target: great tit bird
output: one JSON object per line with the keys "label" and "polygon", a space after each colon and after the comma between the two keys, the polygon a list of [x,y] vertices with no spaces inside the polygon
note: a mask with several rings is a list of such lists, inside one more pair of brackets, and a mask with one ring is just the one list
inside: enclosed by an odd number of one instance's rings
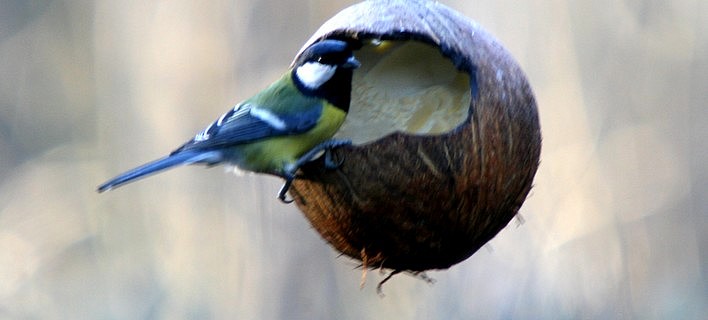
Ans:
{"label": "great tit bird", "polygon": [[295,62],[293,67],[284,76],[264,90],[230,109],[193,138],[165,157],[146,164],[124,173],[99,186],[98,192],[109,190],[146,176],[180,165],[201,164],[212,166],[219,164],[230,164],[244,170],[275,175],[284,178],[285,183],[277,196],[281,201],[286,202],[286,194],[299,167],[324,152],[326,168],[335,168],[338,164],[332,161],[330,151],[334,148],[351,143],[351,141],[331,139],[342,124],[347,114],[350,103],[353,70],[360,66],[353,54],[351,45],[343,41],[327,39],[317,42],[306,49]]}

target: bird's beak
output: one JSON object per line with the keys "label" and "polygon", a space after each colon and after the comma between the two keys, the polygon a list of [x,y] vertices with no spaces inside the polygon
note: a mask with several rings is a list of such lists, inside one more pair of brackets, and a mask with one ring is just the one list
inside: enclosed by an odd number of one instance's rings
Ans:
{"label": "bird's beak", "polygon": [[361,64],[356,58],[352,56],[342,65],[343,68],[352,69],[360,68]]}

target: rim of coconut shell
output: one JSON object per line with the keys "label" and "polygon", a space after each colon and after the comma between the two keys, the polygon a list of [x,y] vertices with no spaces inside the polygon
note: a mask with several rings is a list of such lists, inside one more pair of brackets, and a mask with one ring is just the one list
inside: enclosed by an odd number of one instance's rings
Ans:
{"label": "rim of coconut shell", "polygon": [[[540,131],[535,101],[525,76],[511,56],[496,40],[473,21],[437,2],[392,0],[363,2],[345,9],[323,24],[306,43],[296,57],[307,47],[324,39],[337,39],[347,41],[357,46],[364,45],[365,39],[418,41],[434,46],[455,68],[468,74],[471,99],[465,120],[447,132],[433,135],[397,132],[363,144],[341,148],[344,155],[344,167],[334,172],[323,172],[313,166],[303,168],[305,173],[304,179],[296,179],[291,191],[298,206],[321,236],[341,253],[363,261],[363,267],[383,267],[398,270],[420,271],[446,268],[467,258],[497,234],[515,216],[530,190],[540,157]],[[422,173],[422,180],[441,178],[435,181],[445,184],[451,178],[456,187],[467,195],[444,198],[450,203],[434,204],[429,213],[408,213],[418,209],[415,197],[376,199],[368,206],[369,199],[358,199],[356,193],[347,194],[350,182],[360,178],[346,174],[349,159],[369,161],[376,152],[397,147],[414,148],[418,140],[433,144],[453,138],[460,139],[460,132],[472,130],[472,150],[462,150],[473,158],[465,168],[463,177],[437,177],[435,165],[447,161],[440,155],[448,151],[433,147],[439,152],[424,152],[422,161],[414,158],[420,168],[433,167]],[[364,175],[371,175],[373,181],[391,177],[372,172],[381,164],[366,164]],[[466,220],[455,225],[456,216],[445,211],[463,211]],[[388,209],[394,211],[403,208],[395,217],[384,216]],[[501,117],[501,123],[487,124],[494,117]],[[481,129],[504,131],[490,135]],[[438,220],[433,216],[435,212],[446,213]],[[510,155],[508,160],[502,155],[488,155],[492,152]],[[527,144],[509,140],[527,139]],[[435,191],[444,196],[450,190]],[[412,183],[405,176],[402,183]],[[406,155],[402,155],[401,161],[407,161]],[[475,199],[465,199],[468,194]]]}
{"label": "rim of coconut shell", "polygon": [[[369,0],[352,5],[344,9],[324,23],[299,50],[291,65],[295,63],[304,50],[316,42],[328,39],[347,41],[356,51],[368,44],[364,43],[370,40],[391,41],[415,41],[432,46],[458,70],[467,74],[471,99],[466,118],[449,132],[453,131],[468,124],[474,109],[474,103],[479,93],[476,61],[484,60],[492,64],[498,63],[504,65],[504,69],[509,69],[522,75],[522,82],[527,81],[509,53],[490,35],[474,21],[462,15],[456,11],[436,1],[424,0]],[[408,22],[418,20],[418,25],[399,25],[402,18],[408,18]],[[483,46],[468,47],[472,41]],[[418,135],[413,132],[401,132],[401,134]],[[467,39],[458,39],[458,35],[468,37]],[[385,139],[386,135],[379,138]]]}
{"label": "rim of coconut shell", "polygon": [[[475,71],[473,62],[474,58],[468,55],[471,51],[461,47],[461,44],[450,40],[456,33],[445,34],[434,31],[438,29],[431,23],[440,23],[451,20],[455,21],[459,32],[466,31],[470,37],[485,37],[486,42],[497,43],[492,37],[474,21],[462,15],[456,11],[436,1],[424,0],[370,0],[355,4],[344,9],[324,23],[301,48],[293,60],[293,65],[306,48],[319,41],[326,39],[336,39],[350,42],[357,49],[362,46],[361,40],[373,39],[388,40],[406,40],[419,41],[437,47],[444,56],[451,60],[454,66],[471,74]],[[420,25],[397,25],[395,20],[399,21],[404,17],[419,21]],[[506,50],[497,44],[497,49],[507,55]],[[388,20],[384,17],[394,18]]]}

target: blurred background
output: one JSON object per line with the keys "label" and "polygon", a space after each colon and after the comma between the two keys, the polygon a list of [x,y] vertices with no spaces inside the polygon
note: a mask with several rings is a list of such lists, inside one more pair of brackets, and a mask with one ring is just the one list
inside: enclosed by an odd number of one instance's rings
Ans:
{"label": "blurred background", "polygon": [[282,181],[266,176],[225,174],[223,169],[181,168],[106,194],[96,194],[95,186],[119,172],[168,153],[237,102],[263,88],[285,71],[295,53],[323,21],[355,1],[326,0],[136,1],[0,0],[0,319],[337,319],[578,318],[701,319],[708,313],[708,2],[699,0],[647,1],[441,1],[482,24],[510,50],[527,74],[537,96],[544,139],[542,162],[531,194],[516,219],[482,250],[449,270],[428,272],[435,285],[402,274],[387,282],[383,299],[374,290],[383,275],[370,271],[365,289],[360,290],[358,263],[339,255],[318,236],[294,205],[285,205],[274,199]]}

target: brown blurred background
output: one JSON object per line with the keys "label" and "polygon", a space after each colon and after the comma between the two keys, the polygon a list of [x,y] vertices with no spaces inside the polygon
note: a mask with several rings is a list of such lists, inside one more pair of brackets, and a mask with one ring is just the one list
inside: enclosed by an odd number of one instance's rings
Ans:
{"label": "brown blurred background", "polygon": [[238,101],[258,91],[282,74],[299,48],[322,22],[354,1],[227,0],[213,1],[44,1],[0,0],[0,318],[75,319],[329,319],[581,318],[700,319],[708,312],[708,2],[697,0],[659,1],[441,1],[481,23],[512,52],[527,73],[538,99],[544,138],[542,161],[533,190],[520,215],[485,248],[452,269],[427,274],[438,281],[434,286],[402,274],[385,285],[386,298],[377,296],[374,285],[383,277],[372,271],[362,291],[357,263],[340,256],[324,243],[294,206],[275,201],[280,179],[251,175],[236,177],[219,169],[181,168],[103,195],[94,192],[96,185],[123,170],[168,153]]}

